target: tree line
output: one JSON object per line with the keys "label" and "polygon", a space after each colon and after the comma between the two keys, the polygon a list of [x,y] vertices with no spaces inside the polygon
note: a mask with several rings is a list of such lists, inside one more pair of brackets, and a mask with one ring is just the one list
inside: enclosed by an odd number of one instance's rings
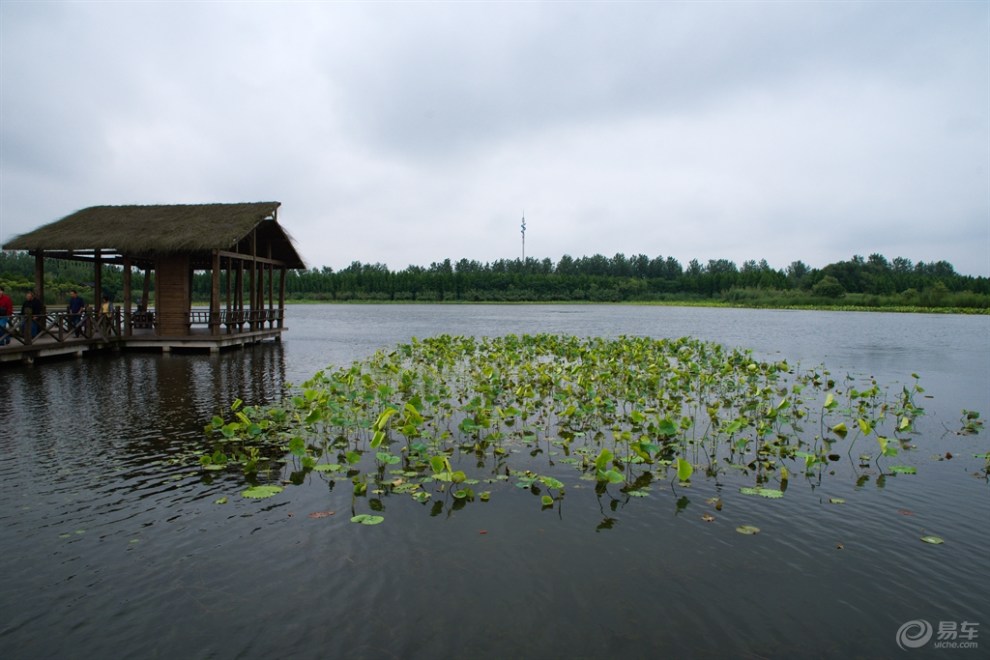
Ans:
{"label": "tree line", "polygon": [[[556,264],[548,258],[504,259],[483,263],[473,260],[435,262],[426,267],[412,265],[395,272],[382,263],[367,264],[356,261],[340,271],[327,267],[288,271],[286,289],[289,300],[376,301],[544,302],[553,301],[629,302],[668,301],[721,301],[738,304],[778,306],[835,304],[871,306],[955,307],[987,310],[990,306],[990,278],[961,275],[947,261],[917,262],[901,257],[889,260],[879,253],[838,262],[816,269],[796,260],[784,269],[775,269],[764,260],[749,260],[738,266],[728,259],[692,260],[685,267],[673,257],[635,255],[628,257],[621,253],[608,257],[598,254],[576,258],[564,254]],[[47,259],[45,268],[47,297],[61,301],[72,287],[92,294],[93,267],[87,263]],[[0,280],[10,292],[33,287],[34,259],[26,253],[0,252]],[[121,268],[105,265],[102,277],[104,292],[117,300],[123,287]],[[209,300],[211,285],[208,273],[197,273],[193,280],[193,299]]]}
{"label": "tree line", "polygon": [[858,256],[817,269],[795,260],[785,269],[773,269],[766,260],[745,262],[740,266],[723,258],[702,263],[694,258],[685,268],[673,257],[619,254],[609,258],[599,254],[577,258],[565,255],[556,264],[547,258],[505,259],[485,263],[469,260],[434,262],[428,267],[411,265],[400,271],[392,271],[384,264],[354,262],[339,272],[327,267],[290,273],[286,289],[291,298],[344,301],[351,300],[406,301],[577,301],[618,302],[680,300],[720,300],[739,303],[821,304],[823,300],[868,305],[950,306],[984,308],[990,306],[990,278],[960,275],[947,261],[917,262],[900,257],[890,261],[882,255]]}

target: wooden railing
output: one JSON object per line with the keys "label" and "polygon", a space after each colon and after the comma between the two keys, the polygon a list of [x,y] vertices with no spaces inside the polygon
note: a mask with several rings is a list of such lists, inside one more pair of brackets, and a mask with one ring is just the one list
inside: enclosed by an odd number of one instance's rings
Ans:
{"label": "wooden railing", "polygon": [[[39,343],[64,343],[80,339],[111,342],[124,336],[124,311],[118,308],[113,310],[109,316],[87,311],[74,315],[64,312],[54,312],[34,316],[18,314],[0,318],[0,350],[7,346],[22,345],[27,346]],[[227,334],[283,327],[284,311],[275,309],[256,310],[222,310],[215,315],[208,310],[193,310],[187,313],[186,327],[191,330],[193,326],[217,327]],[[154,310],[130,313],[131,327],[137,330],[157,328],[157,317]]]}
{"label": "wooden railing", "polygon": [[281,327],[284,320],[284,310],[272,309],[262,309],[260,310],[222,310],[215,314],[207,310],[193,310],[189,312],[187,325],[203,325],[210,326],[214,324],[224,327],[228,333],[263,329]]}
{"label": "wooden railing", "polygon": [[15,314],[5,318],[5,322],[0,322],[0,348],[10,345],[30,345],[41,342],[51,342],[62,343],[76,339],[99,340],[109,342],[121,335],[121,316],[118,310],[114,310],[109,316],[86,311],[79,314],[71,314],[64,312],[55,312],[39,315],[31,315]]}

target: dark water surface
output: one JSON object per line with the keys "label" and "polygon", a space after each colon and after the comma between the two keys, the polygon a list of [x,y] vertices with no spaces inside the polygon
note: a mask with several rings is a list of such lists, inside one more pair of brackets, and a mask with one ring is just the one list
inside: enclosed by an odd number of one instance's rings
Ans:
{"label": "dark water surface", "polygon": [[[990,413],[990,317],[606,306],[528,306],[292,306],[285,342],[214,356],[133,353],[4,369],[0,374],[5,430],[0,436],[0,577],[0,658],[318,658],[888,657],[904,655],[894,636],[910,620],[978,624],[977,649],[914,649],[911,656],[976,658],[990,649],[990,491],[975,454],[990,451],[990,434],[957,436],[962,408]],[[569,488],[559,509],[542,510],[528,492],[497,492],[489,503],[436,511],[407,497],[386,498],[386,524],[370,527],[351,524],[351,491],[316,474],[269,500],[240,498],[243,480],[234,473],[208,477],[174,459],[188,449],[207,445],[201,427],[237,396],[252,404],[267,401],[329,364],[344,365],[407,339],[438,334],[491,335],[540,332],[612,336],[694,337],[752,349],[757,355],[877,380],[898,390],[918,373],[927,396],[917,450],[898,459],[918,467],[919,474],[882,477],[875,470],[860,484],[847,468],[814,483],[795,476],[784,500],[745,497],[696,475],[692,488],[658,487],[647,499],[601,497],[571,469],[556,474]],[[719,494],[726,502],[715,523],[702,522],[707,499]],[[756,537],[734,532],[741,523],[762,528]],[[945,545],[927,545],[918,539],[927,533],[942,536]],[[319,520],[307,516],[320,510],[337,512]],[[827,504],[829,496],[847,499],[841,506]]]}

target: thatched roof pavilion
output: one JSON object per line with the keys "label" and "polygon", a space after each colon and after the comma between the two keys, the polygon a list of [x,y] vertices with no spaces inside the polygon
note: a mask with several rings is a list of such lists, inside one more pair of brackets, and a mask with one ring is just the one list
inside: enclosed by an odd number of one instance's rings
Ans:
{"label": "thatched roof pavilion", "polygon": [[[278,202],[217,204],[96,206],[84,209],[6,242],[4,249],[27,250],[36,257],[36,286],[40,298],[44,301],[44,258],[94,262],[95,290],[101,291],[101,266],[114,263],[124,267],[124,329],[127,336],[131,335],[131,273],[134,268],[145,269],[145,303],[150,271],[154,271],[156,305],[154,324],[158,336],[178,336],[191,334],[191,326],[199,318],[191,310],[192,273],[205,270],[212,272],[212,293],[208,320],[211,335],[220,335],[222,326],[247,325],[252,330],[282,328],[286,269],[306,268],[287,233],[277,222]],[[280,274],[278,313],[274,309],[273,279],[276,269]],[[221,274],[226,272],[226,314],[221,307]],[[265,311],[264,280],[268,276],[268,305]]]}
{"label": "thatched roof pavilion", "polygon": [[258,241],[272,246],[272,256],[292,269],[305,267],[284,230],[274,221],[280,202],[259,202],[228,204],[95,206],[83,209],[13,239],[4,245],[4,249],[45,251],[50,258],[80,258],[88,251],[102,250],[104,262],[122,263],[121,258],[113,259],[113,253],[129,255],[135,263],[144,255],[159,255],[165,253],[185,253],[207,262],[213,249],[249,253],[248,242],[255,230],[259,230]]}

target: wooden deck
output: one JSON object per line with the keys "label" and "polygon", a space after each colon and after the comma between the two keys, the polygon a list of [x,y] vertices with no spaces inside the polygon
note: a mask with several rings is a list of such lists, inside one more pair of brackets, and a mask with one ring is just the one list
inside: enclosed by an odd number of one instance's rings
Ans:
{"label": "wooden deck", "polygon": [[24,320],[19,314],[9,317],[8,325],[0,328],[0,364],[32,363],[36,360],[64,356],[82,357],[90,353],[126,350],[153,350],[168,353],[174,351],[202,351],[217,353],[225,349],[241,347],[266,341],[281,341],[281,335],[286,329],[277,313],[263,310],[257,312],[244,312],[228,315],[224,314],[211,326],[209,312],[191,311],[186,324],[188,335],[158,335],[153,313],[132,314],[130,335],[124,331],[124,320],[118,312],[112,319],[98,319],[87,315],[79,325],[79,337],[67,313],[51,313],[37,318],[37,334],[30,338],[26,337]]}

